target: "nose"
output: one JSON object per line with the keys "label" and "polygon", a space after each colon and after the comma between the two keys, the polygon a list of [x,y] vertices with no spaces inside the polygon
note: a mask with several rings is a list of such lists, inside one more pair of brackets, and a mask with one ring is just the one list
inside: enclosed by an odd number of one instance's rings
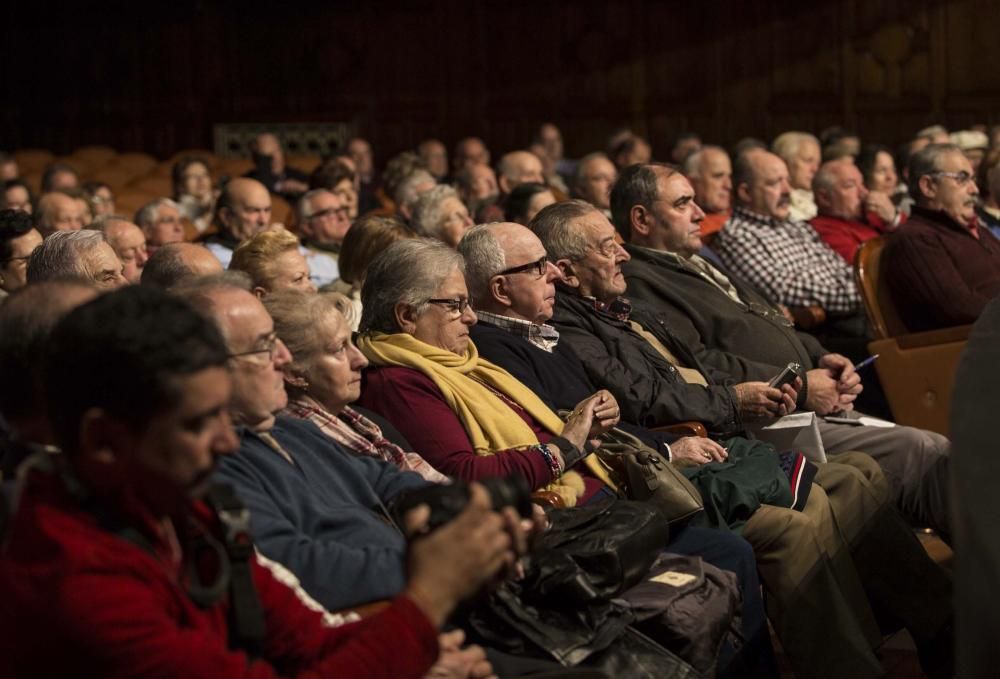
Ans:
{"label": "nose", "polygon": [[562,281],[564,278],[562,271],[551,261],[546,264],[545,278],[546,282]]}
{"label": "nose", "polygon": [[362,370],[368,366],[368,360],[358,348],[351,343],[349,346],[349,356],[351,368],[355,370]]}
{"label": "nose", "polygon": [[694,213],[692,221],[696,223],[700,222],[704,219],[706,215],[700,206],[696,203],[692,203],[694,208]]}
{"label": "nose", "polygon": [[142,248],[137,251],[136,258],[137,264],[141,269],[148,260],[149,256],[148,251],[144,248]]}
{"label": "nose", "polygon": [[617,253],[616,262],[626,262],[630,261],[631,255],[624,249],[622,245],[616,243]]}
{"label": "nose", "polygon": [[478,322],[478,318],[471,304],[468,304],[460,317],[461,322],[471,327]]}
{"label": "nose", "polygon": [[279,339],[277,339],[273,353],[272,362],[275,368],[279,369],[288,364],[293,360],[292,356],[286,345]]}

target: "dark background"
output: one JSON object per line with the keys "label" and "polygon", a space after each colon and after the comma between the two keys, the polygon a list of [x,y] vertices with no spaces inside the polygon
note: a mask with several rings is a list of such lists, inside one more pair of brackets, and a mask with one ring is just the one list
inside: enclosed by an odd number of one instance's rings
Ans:
{"label": "dark background", "polygon": [[816,132],[831,124],[845,124],[870,140],[898,143],[926,124],[941,122],[953,130],[976,122],[993,123],[1000,108],[1000,43],[997,39],[998,4],[990,0],[822,0],[796,3],[765,0],[619,1],[420,0],[293,3],[178,1],[167,3],[84,2],[65,7],[46,2],[15,0],[1,9],[4,105],[0,114],[0,149],[39,147],[65,154],[84,144],[108,144],[122,151],[146,151],[163,158],[182,148],[211,147],[213,123],[329,121],[351,123],[374,144],[378,162],[428,136],[440,137],[450,148],[463,135],[483,136],[495,154],[526,145],[536,124],[549,119],[561,126],[570,157],[603,147],[611,131],[625,125],[650,137],[656,156],[665,156],[668,140],[680,130],[695,129],[707,140],[727,144],[749,134],[769,139],[782,130],[797,128]]}

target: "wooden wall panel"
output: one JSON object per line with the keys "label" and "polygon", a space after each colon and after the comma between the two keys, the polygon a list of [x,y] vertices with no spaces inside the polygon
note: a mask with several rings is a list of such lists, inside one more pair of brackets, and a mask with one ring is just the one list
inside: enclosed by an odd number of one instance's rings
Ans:
{"label": "wooden wall panel", "polygon": [[0,148],[43,147],[64,154],[83,144],[106,143],[123,150],[145,150],[165,158],[178,148],[211,146],[211,125],[221,122],[347,121],[373,141],[380,161],[432,134],[451,146],[459,137],[477,133],[487,139],[495,154],[526,145],[536,124],[547,119],[561,124],[571,156],[602,148],[609,132],[624,125],[648,135],[659,152],[678,131],[695,129],[708,140],[727,144],[749,134],[767,139],[789,128],[814,130],[838,123],[859,130],[864,137],[895,143],[932,121],[952,126],[997,122],[1000,97],[1000,42],[992,39],[998,14],[995,0],[817,0],[813,2],[710,0],[694,3],[672,0],[533,0],[355,0],[285,6],[254,0],[231,2],[180,0],[154,9],[123,1],[77,3],[68,8],[45,1],[9,4],[0,13],[5,106],[0,107]]}

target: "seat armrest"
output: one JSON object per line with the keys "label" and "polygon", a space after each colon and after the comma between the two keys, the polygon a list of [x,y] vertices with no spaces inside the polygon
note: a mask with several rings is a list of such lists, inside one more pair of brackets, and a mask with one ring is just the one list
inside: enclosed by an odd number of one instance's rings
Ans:
{"label": "seat armrest", "polygon": [[695,436],[708,438],[706,427],[701,423],[696,421],[688,421],[649,429],[654,432],[677,434],[681,436]]}
{"label": "seat armrest", "polygon": [[532,500],[534,503],[546,508],[553,508],[555,509],[564,508],[565,505],[560,495],[552,491],[539,490],[532,493]]}
{"label": "seat armrest", "polygon": [[907,334],[895,337],[897,345],[902,349],[911,349],[967,340],[973,325],[963,325],[954,327]]}

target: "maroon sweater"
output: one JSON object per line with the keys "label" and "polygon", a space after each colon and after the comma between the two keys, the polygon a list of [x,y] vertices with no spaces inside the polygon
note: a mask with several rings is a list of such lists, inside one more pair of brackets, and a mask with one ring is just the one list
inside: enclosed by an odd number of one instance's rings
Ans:
{"label": "maroon sweater", "polygon": [[[526,479],[531,488],[538,489],[552,482],[552,475],[544,456],[536,450],[511,450],[488,456],[476,454],[460,419],[447,404],[442,393],[430,378],[415,369],[393,366],[366,368],[361,397],[356,404],[374,411],[389,420],[409,442],[414,450],[439,471],[447,475],[468,481],[491,477],[518,474]],[[546,442],[553,436],[524,410],[512,402],[504,400],[512,411],[511,415],[519,417],[537,434],[540,443]],[[604,485],[581,463],[575,469],[584,477],[585,491],[579,502],[588,501]]]}
{"label": "maroon sweater", "polygon": [[883,276],[904,323],[911,332],[975,323],[986,304],[1000,292],[1000,242],[986,229],[977,224],[973,227],[978,237],[943,213],[914,207],[909,221],[890,235],[882,259]]}

